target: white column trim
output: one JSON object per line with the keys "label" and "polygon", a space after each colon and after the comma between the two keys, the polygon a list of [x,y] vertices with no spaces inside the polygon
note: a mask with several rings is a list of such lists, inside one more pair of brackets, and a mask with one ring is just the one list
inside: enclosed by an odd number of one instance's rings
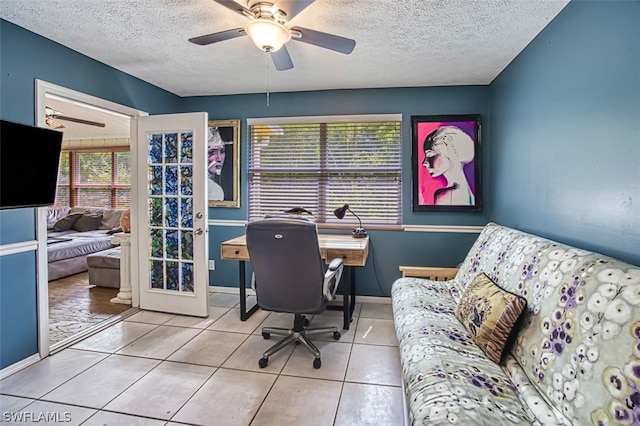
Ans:
{"label": "white column trim", "polygon": [[237,227],[246,227],[247,223],[247,221],[241,220],[228,220],[212,219],[208,221],[208,225],[211,226],[216,226]]}
{"label": "white column trim", "polygon": [[484,228],[484,226],[464,226],[442,225],[403,225],[403,231],[410,232],[420,232],[443,233],[480,233]]}
{"label": "white column trim", "polygon": [[[484,228],[484,226],[478,225],[479,226],[455,225],[404,225],[401,230],[408,232],[420,232],[443,233],[480,233]],[[234,220],[212,219],[208,221],[208,226],[235,227],[245,227],[248,223],[243,220]]]}
{"label": "white column trim", "polygon": [[38,240],[33,240],[31,241],[27,241],[16,243],[8,244],[0,246],[0,256],[2,256],[20,253],[37,250],[38,246]]}

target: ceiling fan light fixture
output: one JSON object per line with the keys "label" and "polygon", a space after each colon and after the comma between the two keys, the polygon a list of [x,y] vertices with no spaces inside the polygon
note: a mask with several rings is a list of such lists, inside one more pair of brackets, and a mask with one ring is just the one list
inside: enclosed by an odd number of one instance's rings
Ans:
{"label": "ceiling fan light fixture", "polygon": [[291,39],[290,31],[283,25],[275,21],[264,19],[256,19],[247,23],[244,29],[256,46],[262,50],[268,52],[273,52],[277,51],[286,43]]}

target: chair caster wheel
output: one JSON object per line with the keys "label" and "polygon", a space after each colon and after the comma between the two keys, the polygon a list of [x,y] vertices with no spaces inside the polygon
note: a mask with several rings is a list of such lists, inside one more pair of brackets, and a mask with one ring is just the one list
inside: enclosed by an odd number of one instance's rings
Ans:
{"label": "chair caster wheel", "polygon": [[342,337],[341,336],[340,332],[334,332],[333,335],[334,340],[338,340]]}
{"label": "chair caster wheel", "polygon": [[315,358],[313,363],[313,367],[316,369],[319,369],[321,366],[321,359],[319,358]]}
{"label": "chair caster wheel", "polygon": [[[264,357],[260,359],[258,364],[260,368],[265,368],[267,366],[268,362],[268,358],[264,358]],[[315,362],[314,365],[315,367]]]}
{"label": "chair caster wheel", "polygon": [[269,339],[270,337],[270,333],[264,332],[262,332],[262,337],[265,339]]}

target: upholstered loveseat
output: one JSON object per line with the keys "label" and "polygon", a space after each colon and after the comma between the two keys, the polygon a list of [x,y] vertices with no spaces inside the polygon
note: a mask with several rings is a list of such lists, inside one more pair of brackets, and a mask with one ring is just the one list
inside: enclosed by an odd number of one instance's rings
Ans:
{"label": "upholstered loveseat", "polygon": [[122,213],[126,210],[89,207],[60,207],[58,208],[50,208],[47,213],[47,232],[48,240],[47,244],[48,258],[48,279],[51,281],[88,270],[87,259],[88,255],[106,250],[115,247],[112,243],[112,234],[120,231],[120,220]]}
{"label": "upholstered loveseat", "polygon": [[[400,350],[408,418],[410,423],[427,425],[450,424],[472,425],[534,424],[538,425],[640,424],[640,268],[624,262],[495,224],[490,222],[483,230],[454,277],[447,282],[409,276],[398,279],[392,286],[393,315]],[[526,308],[513,329],[513,345],[507,340],[504,353],[496,363],[477,344],[478,336],[459,320],[459,307],[469,301],[470,285],[477,283],[483,273],[500,288],[526,299]],[[479,302],[474,320],[481,321],[486,312]],[[411,268],[408,275],[420,275],[420,268]]]}

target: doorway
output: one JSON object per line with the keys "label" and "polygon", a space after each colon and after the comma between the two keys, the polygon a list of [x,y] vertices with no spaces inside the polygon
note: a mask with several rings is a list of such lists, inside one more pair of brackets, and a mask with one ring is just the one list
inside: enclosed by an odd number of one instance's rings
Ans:
{"label": "doorway", "polygon": [[[38,307],[39,351],[41,357],[45,357],[51,353],[60,350],[93,333],[130,314],[131,309],[112,309],[113,316],[104,307],[100,308],[96,307],[96,300],[89,299],[87,273],[74,275],[67,279],[70,282],[56,283],[50,295],[47,267],[47,249],[46,208],[39,208],[37,234],[39,244],[38,257]],[[130,122],[132,118],[148,114],[141,111],[46,82],[38,80],[36,84],[36,126],[45,127],[65,126],[61,130],[65,133],[64,140],[82,141],[77,143],[87,145],[93,140],[117,139],[128,144],[130,136]],[[53,297],[60,303],[60,285],[68,285],[69,293],[76,292],[76,296],[83,300],[84,308],[104,310],[98,316],[92,315],[94,323],[82,325],[81,316],[88,313],[79,309],[76,318],[67,318],[68,330],[77,330],[61,339],[57,338],[52,340],[50,334],[51,317],[50,306]],[[109,292],[97,291],[95,293],[101,304],[109,297]],[[132,187],[137,177],[135,162],[131,161],[131,181]],[[61,319],[57,303],[55,322]],[[134,197],[131,197],[131,209],[136,209]],[[65,301],[61,304],[73,305],[73,301]],[[67,300],[66,287],[62,292]],[[106,318],[102,321],[96,321],[102,316]],[[74,300],[71,294],[68,299]]]}

